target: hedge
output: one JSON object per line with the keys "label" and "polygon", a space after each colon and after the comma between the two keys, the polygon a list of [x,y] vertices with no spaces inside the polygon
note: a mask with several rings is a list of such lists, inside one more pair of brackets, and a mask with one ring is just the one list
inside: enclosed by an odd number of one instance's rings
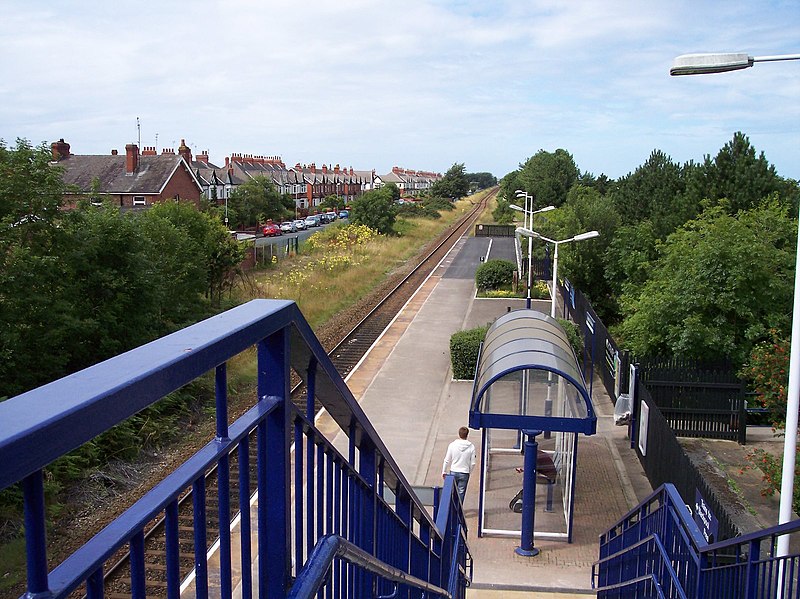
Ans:
{"label": "hedge", "polygon": [[453,334],[450,339],[450,350],[451,362],[453,373],[453,378],[459,380],[464,380],[473,379],[477,362],[480,345],[483,341],[487,332],[489,325],[478,328],[460,331]]}

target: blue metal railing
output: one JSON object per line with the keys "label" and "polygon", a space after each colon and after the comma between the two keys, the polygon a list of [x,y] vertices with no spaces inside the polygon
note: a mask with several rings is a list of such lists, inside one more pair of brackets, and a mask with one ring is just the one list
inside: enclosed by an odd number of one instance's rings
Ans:
{"label": "blue metal railing", "polygon": [[777,555],[778,538],[787,534],[794,540],[800,539],[800,520],[712,544],[707,543],[685,504],[672,484],[664,484],[600,537],[600,558],[593,567],[593,582],[600,598],[665,596],[669,598],[728,599],[749,599],[773,597],[800,598],[798,579],[800,572],[800,555],[794,547],[787,555]]}
{"label": "blue metal railing", "polygon": [[[470,561],[463,516],[450,477],[438,495],[433,517],[426,511],[293,302],[257,299],[176,333],[29,392],[0,403],[0,490],[19,482],[24,492],[29,597],[64,597],[82,587],[90,599],[103,596],[104,563],[121,547],[129,547],[132,597],[146,596],[144,527],[157,516],[165,519],[166,596],[179,598],[178,498],[192,488],[195,566],[193,586],[197,597],[207,597],[210,580],[221,597],[228,598],[238,586],[242,597],[286,598],[295,579],[304,580],[321,568],[313,548],[334,537],[347,549],[329,564],[321,581],[328,597],[367,597],[391,594],[401,578],[404,597],[424,585],[425,596],[463,597],[469,580]],[[217,436],[63,562],[49,572],[46,548],[43,470],[48,464],[210,370],[215,372]],[[228,522],[230,512],[230,456],[236,453],[239,463],[239,535],[231,535],[229,526],[220,525],[216,571],[208,572],[205,475],[216,466],[220,522]],[[226,362],[255,345],[258,365],[257,399],[247,412],[228,426]],[[313,423],[314,398],[323,405],[345,439],[346,457]],[[305,414],[288,399],[292,370],[306,382],[308,397]],[[249,475],[250,444],[256,445],[257,485],[252,490]],[[250,498],[257,492],[256,522],[251,522]],[[293,596],[312,597],[298,588]]]}

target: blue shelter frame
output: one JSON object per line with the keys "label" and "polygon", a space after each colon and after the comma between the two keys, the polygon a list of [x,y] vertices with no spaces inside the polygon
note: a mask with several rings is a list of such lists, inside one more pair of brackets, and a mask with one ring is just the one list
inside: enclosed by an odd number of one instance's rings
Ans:
{"label": "blue shelter frame", "polygon": [[483,429],[482,460],[484,467],[481,472],[478,535],[483,536],[484,532],[514,533],[518,531],[492,531],[484,527],[484,515],[492,429],[514,430],[517,438],[515,449],[525,453],[522,518],[522,550],[533,549],[536,469],[538,446],[534,438],[543,431],[556,433],[554,460],[564,511],[566,533],[542,536],[565,536],[570,543],[572,536],[573,506],[578,434],[593,435],[596,431],[597,420],[579,363],[565,331],[555,319],[536,310],[525,309],[510,312],[497,319],[491,326],[481,347],[476,370],[468,423],[475,429]]}

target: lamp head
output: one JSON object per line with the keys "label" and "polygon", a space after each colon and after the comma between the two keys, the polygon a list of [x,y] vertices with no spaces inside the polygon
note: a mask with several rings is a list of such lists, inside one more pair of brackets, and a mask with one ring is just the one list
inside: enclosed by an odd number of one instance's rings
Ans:
{"label": "lamp head", "polygon": [[572,238],[575,241],[590,239],[596,237],[600,235],[598,231],[594,230],[577,235]]}
{"label": "lamp head", "polygon": [[525,212],[525,210],[521,207],[514,204],[509,204],[508,207],[513,210],[523,212]]}
{"label": "lamp head", "polygon": [[705,54],[686,54],[676,57],[670,70],[670,75],[676,76],[700,74],[719,73],[748,68],[753,66],[754,58],[745,53],[709,53]]}

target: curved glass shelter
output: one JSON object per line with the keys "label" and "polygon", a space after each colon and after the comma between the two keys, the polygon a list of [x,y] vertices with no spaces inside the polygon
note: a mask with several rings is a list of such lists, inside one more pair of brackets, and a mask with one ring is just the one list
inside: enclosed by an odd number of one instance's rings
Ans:
{"label": "curved glass shelter", "polygon": [[505,313],[490,326],[480,350],[470,408],[469,423],[473,429],[483,429],[480,508],[478,534],[520,535],[518,515],[514,521],[507,512],[514,511],[503,494],[521,483],[519,473],[525,434],[532,442],[531,431],[546,431],[540,444],[535,445],[538,456],[536,470],[542,496],[546,490],[546,512],[553,512],[554,499],[563,505],[563,519],[546,516],[538,519],[534,535],[571,540],[575,472],[577,464],[577,440],[580,433],[591,435],[596,433],[597,420],[578,360],[563,328],[554,318],[535,310],[525,309]]}
{"label": "curved glass shelter", "polygon": [[[540,312],[526,309],[510,312],[497,319],[489,329],[480,351],[470,409],[470,426],[474,428],[536,429],[550,431],[576,432],[590,435],[596,433],[596,418],[578,361],[565,332],[556,320]],[[524,371],[529,373],[527,384],[520,389],[519,401],[507,401],[508,397],[496,399],[493,387],[499,383],[514,383],[521,387]],[[544,381],[529,371],[546,374]]]}

